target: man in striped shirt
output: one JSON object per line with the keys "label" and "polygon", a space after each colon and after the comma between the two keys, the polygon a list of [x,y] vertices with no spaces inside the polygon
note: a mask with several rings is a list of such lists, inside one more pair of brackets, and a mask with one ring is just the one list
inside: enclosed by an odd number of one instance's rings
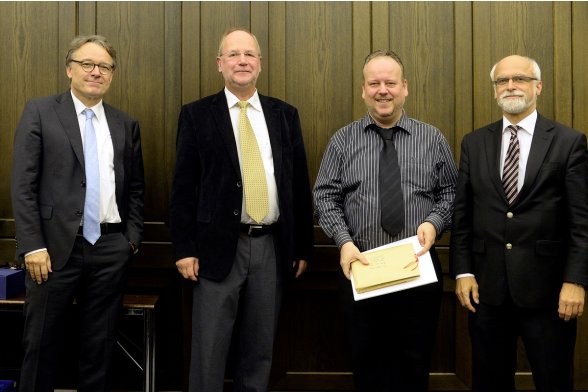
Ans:
{"label": "man in striped shirt", "polygon": [[[392,51],[376,51],[367,56],[363,71],[362,97],[368,109],[367,115],[338,130],[329,142],[321,164],[314,190],[315,213],[324,232],[333,239],[340,250],[340,264],[344,275],[348,280],[352,261],[367,262],[360,252],[417,234],[422,248],[417,257],[430,250],[438,278],[437,283],[365,300],[354,302],[349,281],[342,285],[344,292],[344,308],[349,319],[355,387],[357,391],[427,391],[430,356],[434,338],[442,294],[441,272],[439,260],[433,246],[434,242],[450,224],[457,171],[447,140],[437,128],[408,117],[403,108],[408,91],[403,65],[399,57]],[[397,153],[404,210],[404,222],[399,231],[391,233],[382,227],[379,175],[380,154],[384,147],[384,141],[379,132],[393,127],[392,140]]]}

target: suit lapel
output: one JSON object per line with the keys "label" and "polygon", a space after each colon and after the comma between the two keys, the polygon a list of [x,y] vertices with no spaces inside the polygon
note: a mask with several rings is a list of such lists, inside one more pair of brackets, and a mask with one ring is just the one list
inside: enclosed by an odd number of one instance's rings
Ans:
{"label": "suit lapel", "polygon": [[227,153],[235,171],[241,178],[241,171],[238,156],[238,152],[234,133],[224,91],[220,91],[213,99],[210,108],[212,117],[213,117],[218,131],[222,138],[227,149]]}
{"label": "suit lapel", "polygon": [[538,114],[538,116],[533,136],[525,173],[525,179],[517,200],[522,200],[533,184],[545,159],[545,158],[553,139],[553,125]]}
{"label": "suit lapel", "polygon": [[259,95],[265,118],[268,130],[272,152],[273,163],[274,167],[274,176],[277,184],[279,185],[282,171],[282,123],[280,120],[280,109],[275,106],[271,100],[264,96]]}
{"label": "suit lapel", "polygon": [[501,150],[502,138],[502,120],[488,126],[485,143],[486,160],[488,164],[488,175],[497,192],[506,203],[507,201],[502,183],[500,169]]}
{"label": "suit lapel", "polygon": [[80,128],[72,97],[70,91],[67,91],[56,98],[55,110],[75,154],[83,169],[85,169],[83,147]]}

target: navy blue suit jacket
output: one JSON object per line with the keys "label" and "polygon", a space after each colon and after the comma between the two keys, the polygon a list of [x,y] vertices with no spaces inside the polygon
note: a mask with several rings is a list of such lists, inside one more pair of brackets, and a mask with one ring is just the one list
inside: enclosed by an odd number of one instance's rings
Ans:
{"label": "navy blue suit jacket", "polygon": [[462,143],[460,168],[457,184],[450,249],[451,272],[454,276],[465,273],[475,274],[479,287],[480,301],[499,306],[508,294],[517,306],[532,308],[557,305],[560,289],[564,281],[588,285],[588,172],[586,137],[579,132],[538,115],[523,185],[513,205],[508,205],[501,181],[500,166],[502,120],[477,130],[465,136]]}

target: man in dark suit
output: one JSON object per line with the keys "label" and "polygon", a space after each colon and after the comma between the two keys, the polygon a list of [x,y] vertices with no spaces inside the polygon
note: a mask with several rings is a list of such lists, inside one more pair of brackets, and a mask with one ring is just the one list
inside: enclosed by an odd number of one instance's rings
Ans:
{"label": "man in dark suit", "polygon": [[470,311],[470,329],[473,352],[473,390],[478,391],[513,391],[517,340],[521,336],[527,353],[537,391],[572,391],[571,375],[576,329],[576,318],[583,314],[585,288],[588,283],[588,206],[586,137],[581,133],[543,117],[536,112],[536,101],[542,90],[540,68],[533,59],[514,55],[504,58],[493,67],[490,75],[495,89],[495,97],[503,113],[503,119],[468,134],[463,139],[451,238],[451,273],[457,278],[456,294],[461,304]]}
{"label": "man in dark suit", "polygon": [[111,352],[115,343],[116,323],[121,307],[127,265],[141,240],[143,228],[143,166],[138,123],[122,112],[102,102],[102,98],[109,88],[116,66],[116,52],[110,43],[102,36],[80,36],[72,41],[66,57],[66,70],[72,89],[59,95],[33,100],[26,104],[15,137],[11,192],[16,227],[17,253],[24,261],[27,269],[25,311],[24,354],[19,391],[53,391],[56,360],[63,348],[66,316],[75,298],[79,312],[80,350],[77,388],[81,391],[107,391]]}
{"label": "man in dark suit", "polygon": [[273,341],[284,285],[291,276],[299,276],[305,269],[312,250],[313,238],[312,204],[305,153],[297,110],[283,101],[257,94],[256,82],[261,69],[260,49],[254,34],[238,28],[225,34],[221,40],[217,60],[218,69],[225,81],[225,90],[184,106],[180,114],[177,139],[177,157],[171,201],[171,231],[177,268],[183,277],[194,281],[193,300],[192,351],[189,382],[189,391],[222,392],[227,358],[232,335],[236,338],[236,364],[234,372],[234,391],[266,391],[271,367]]}

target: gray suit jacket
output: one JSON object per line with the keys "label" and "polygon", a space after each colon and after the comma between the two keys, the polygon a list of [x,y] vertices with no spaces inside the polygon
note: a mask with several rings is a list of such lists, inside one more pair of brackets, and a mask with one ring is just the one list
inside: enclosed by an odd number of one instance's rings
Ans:
{"label": "gray suit jacket", "polygon": [[[52,268],[56,270],[63,268],[69,258],[82,217],[86,190],[83,148],[79,126],[70,90],[59,95],[32,100],[26,104],[15,134],[11,188],[13,209],[16,225],[17,255],[20,259],[26,252],[47,247],[52,263]],[[105,112],[111,134],[114,151],[114,161],[116,200],[123,227],[123,233],[129,241],[139,244],[142,238],[143,224],[143,198],[144,188],[143,165],[138,122],[120,111],[104,103]]]}

